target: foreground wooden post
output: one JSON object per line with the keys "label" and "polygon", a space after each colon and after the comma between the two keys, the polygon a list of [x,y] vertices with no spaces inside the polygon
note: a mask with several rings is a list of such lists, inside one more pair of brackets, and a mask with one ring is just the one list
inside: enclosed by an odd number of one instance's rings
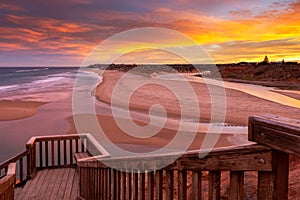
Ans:
{"label": "foreground wooden post", "polygon": [[[288,199],[288,193],[289,159],[289,154],[293,154],[300,157],[300,122],[296,120],[286,118],[273,115],[261,115],[263,116],[249,117],[249,140],[262,144],[272,149],[272,171],[271,176],[265,174],[262,176],[264,180],[258,183],[263,185],[259,185],[259,190],[267,183],[272,179],[273,185],[267,189],[273,189],[272,199],[277,200],[284,200]],[[260,160],[263,162],[265,160]]]}
{"label": "foreground wooden post", "polygon": [[0,199],[7,200],[14,200],[14,190],[16,175],[16,164],[14,163],[10,163],[8,167],[7,173],[4,177],[0,179]]}
{"label": "foreground wooden post", "polygon": [[35,147],[36,149],[35,144],[35,138],[31,138],[27,143],[26,145],[26,149],[28,153],[27,158],[27,178],[32,179],[34,176],[35,171],[36,167],[36,154]]}

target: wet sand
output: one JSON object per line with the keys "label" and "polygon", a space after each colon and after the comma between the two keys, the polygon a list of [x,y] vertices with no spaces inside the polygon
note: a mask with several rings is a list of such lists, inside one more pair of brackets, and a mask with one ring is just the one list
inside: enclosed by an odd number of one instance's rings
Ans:
{"label": "wet sand", "polygon": [[[266,113],[273,114],[296,119],[300,119],[300,113],[298,108],[283,105],[270,101],[236,90],[226,88],[226,103],[227,105],[225,122],[234,125],[240,125],[247,126],[249,116],[251,116]],[[148,113],[150,107],[154,104],[161,104],[170,116],[180,116],[180,104],[173,93],[167,89],[157,85],[150,84],[145,86],[144,86],[135,91],[129,102],[130,109],[138,109],[145,113]],[[130,92],[133,88],[130,86],[139,83],[137,78],[133,77],[130,81],[119,80],[123,73],[124,72],[106,71],[104,75],[103,82],[99,84],[96,90],[96,96],[99,100],[110,104],[112,99],[112,94],[115,88],[116,82],[120,87],[122,92],[115,95],[118,104],[125,106],[128,100],[122,97],[123,93]],[[200,111],[200,122],[209,122],[211,117],[211,108],[212,106],[209,92],[207,86],[204,84],[198,83],[191,81],[190,83],[197,95],[199,109]],[[189,117],[193,116],[196,107],[188,106],[186,112]],[[167,81],[160,81],[164,84]],[[190,100],[187,96],[186,101]]]}
{"label": "wet sand", "polygon": [[[0,160],[6,159],[24,150],[26,141],[32,136],[39,135],[77,133],[72,115],[72,99],[70,94],[66,98],[56,102],[49,102],[49,103],[29,101],[0,101],[0,128],[2,133],[10,136],[2,138]],[[96,96],[99,102],[96,102],[96,107],[99,124],[103,127],[109,140],[113,143],[126,150],[138,153],[144,153],[158,149],[166,145],[173,139],[177,132],[178,125],[174,121],[167,121],[165,127],[156,135],[150,138],[144,139],[135,138],[126,134],[117,125],[109,107],[111,101],[111,97],[115,84],[123,74],[122,72],[108,71],[104,74],[103,82],[96,87]],[[269,113],[300,120],[300,113],[298,108],[283,105],[259,98],[249,94],[231,89],[226,89],[226,98],[227,106],[225,122],[231,125],[238,125],[247,126],[248,117],[256,114]],[[169,117],[176,119],[180,116],[180,103],[176,100],[176,96],[170,91],[158,85],[153,84],[138,89],[134,94],[130,100],[130,109],[137,111],[130,114],[136,123],[144,127],[149,122],[147,115],[139,116],[138,112],[146,114],[153,103],[164,105]],[[206,123],[210,121],[211,103],[207,87],[200,83],[190,82],[196,93],[201,117],[195,121]],[[247,134],[231,134],[228,133],[220,135],[215,147],[223,147],[247,142]],[[297,195],[299,170],[300,162],[292,156],[291,163],[291,183],[293,183],[293,187],[291,191]],[[189,149],[198,149],[201,147],[205,131],[202,126],[196,134],[194,139]],[[187,106],[187,119],[194,119],[193,114],[194,108]],[[117,96],[119,105],[126,105],[126,101],[122,97],[122,93]],[[299,95],[287,92],[277,91],[279,93],[299,99]],[[130,90],[130,85],[121,82],[120,86],[123,91]],[[83,118],[88,125],[91,117],[89,114],[84,114]],[[130,81],[133,83],[137,79],[132,78]],[[188,135],[191,133],[187,130],[184,134]],[[90,132],[96,131],[91,128]],[[189,96],[184,100],[189,100]],[[145,146],[148,148],[139,148]]]}
{"label": "wet sand", "polygon": [[13,120],[22,119],[35,115],[37,112],[37,108],[47,103],[43,102],[39,102],[29,101],[31,102],[25,101],[14,101],[2,100],[4,101],[0,101],[0,121],[8,121]]}

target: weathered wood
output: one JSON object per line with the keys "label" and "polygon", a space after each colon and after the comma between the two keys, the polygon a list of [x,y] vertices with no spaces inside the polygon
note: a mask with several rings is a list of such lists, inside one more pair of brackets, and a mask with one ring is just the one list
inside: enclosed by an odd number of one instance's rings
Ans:
{"label": "weathered wood", "polygon": [[34,181],[28,181],[24,187],[22,193],[18,198],[24,200],[33,199],[30,197],[32,197],[36,198],[39,194],[39,192],[44,185],[43,182],[48,172],[48,170],[45,170],[41,172],[38,172],[36,176],[34,177]]}
{"label": "weathered wood", "polygon": [[49,166],[48,162],[49,158],[48,145],[48,141],[45,141],[45,166],[48,167]]}
{"label": "weathered wood", "polygon": [[127,189],[127,194],[126,199],[131,199],[132,197],[132,173],[128,172],[126,172],[126,176],[127,184],[126,182],[127,187],[128,191]]}
{"label": "weathered wood", "polygon": [[54,147],[54,142],[52,139],[51,144],[51,159],[52,163],[51,161],[53,167],[55,164],[55,156],[54,158],[55,153],[53,152],[55,152]]}
{"label": "weathered wood", "polygon": [[138,174],[139,176],[138,172],[134,171],[133,172],[133,182],[132,180],[133,188],[133,200],[138,200],[138,195],[139,197],[138,190]]}
{"label": "weathered wood", "polygon": [[[77,194],[75,199],[77,198],[79,189],[78,187],[79,183],[79,181],[77,178],[75,181],[75,178],[76,174],[75,169],[71,168],[69,168],[69,171],[67,175],[66,173],[67,180],[66,178],[66,183],[65,183],[66,185],[64,191],[63,191],[59,193],[64,193],[60,195],[63,195],[63,199],[73,199],[75,198],[71,198],[72,192],[73,190],[77,190],[76,192]],[[74,187],[75,185],[75,189]],[[76,181],[78,182],[75,182]]]}
{"label": "weathered wood", "polygon": [[258,192],[257,199],[260,200],[271,200],[273,196],[273,173],[271,172],[263,172],[259,171],[258,174]]}
{"label": "weathered wood", "polygon": [[201,198],[202,192],[201,194],[202,185],[201,181],[202,175],[202,171],[193,171],[192,174],[192,199],[195,200],[201,200]]}
{"label": "weathered wood", "polygon": [[35,145],[27,144],[26,145],[26,153],[28,154],[27,157],[27,177],[26,177],[27,179],[32,178],[33,178],[34,174],[34,171],[36,167],[35,163],[36,159]]}
{"label": "weathered wood", "polygon": [[158,200],[162,200],[163,189],[162,185],[163,187],[163,172],[162,170],[158,170],[157,172],[156,170],[156,199]]}
{"label": "weathered wood", "polygon": [[40,158],[39,162],[39,166],[42,167],[43,167],[43,149],[42,144],[44,143],[40,142],[38,143],[39,145],[39,160]]}
{"label": "weathered wood", "polygon": [[71,140],[69,140],[69,150],[70,164],[73,164],[73,141]]}
{"label": "weathered wood", "polygon": [[220,171],[210,171],[209,174],[209,200],[219,200],[220,198]]}
{"label": "weathered wood", "polygon": [[154,172],[152,171],[150,172],[148,172],[148,198],[149,200],[153,200],[154,198]]}
{"label": "weathered wood", "polygon": [[110,175],[111,177],[111,172],[110,168],[105,169],[107,170],[108,178],[107,179],[108,183],[107,187],[108,186],[107,190],[108,192],[107,191],[108,197],[107,199],[112,199],[111,192],[111,182]]}
{"label": "weathered wood", "polygon": [[14,198],[14,190],[16,171],[16,165],[15,163],[11,163],[10,165],[9,163],[8,169],[6,174],[7,175],[0,179],[0,198],[4,200],[13,200]]}
{"label": "weathered wood", "polygon": [[178,173],[178,199],[184,200],[187,199],[187,171],[185,170],[179,170]]}
{"label": "weathered wood", "polygon": [[64,159],[63,157],[64,163],[64,165],[67,165],[67,147],[66,140],[63,140],[63,153]]}
{"label": "weathered wood", "polygon": [[61,140],[57,140],[57,154],[58,166],[62,165],[61,164],[61,149],[60,151],[61,147]]}
{"label": "weathered wood", "polygon": [[23,179],[23,169],[24,171],[23,166],[23,157],[19,159],[19,168],[20,180],[22,183]]}
{"label": "weathered wood", "polygon": [[273,199],[276,200],[284,200],[288,199],[288,183],[289,163],[289,154],[280,151],[274,150],[273,151],[273,168],[274,184],[274,188]]}
{"label": "weathered wood", "polygon": [[45,181],[43,184],[48,186],[45,186],[44,188],[44,192],[40,194],[41,195],[37,198],[40,199],[52,199],[50,198],[54,191],[53,191],[56,184],[56,181],[59,176],[60,176],[61,172],[64,169],[60,168],[62,169],[54,170],[48,170],[48,174],[50,172],[52,174],[50,180],[49,178],[48,185]]}
{"label": "weathered wood", "polygon": [[116,171],[116,197],[117,197],[116,199],[120,200],[121,198],[121,184],[120,186],[121,182],[121,178],[120,180],[121,176],[121,172],[118,168]]}
{"label": "weathered wood", "polygon": [[[28,166],[31,167],[30,157],[27,156],[29,156],[28,151],[25,151],[21,153],[6,161],[1,164],[0,165],[0,178],[1,176],[1,171],[3,171],[7,172],[8,170],[8,166],[12,163],[18,163],[20,167],[19,168],[20,180],[18,181],[23,181],[24,179],[24,169],[23,160],[25,157],[28,163],[28,161],[30,162],[26,165],[30,165]],[[25,176],[27,179],[28,174],[31,173],[30,168],[27,168]]]}
{"label": "weathered wood", "polygon": [[111,189],[111,193],[112,199],[117,199],[116,194],[116,171],[115,169],[111,169],[111,187],[112,185]]}
{"label": "weathered wood", "polygon": [[[75,173],[75,168],[58,168],[49,170],[47,169],[38,170],[36,175],[34,179],[28,180],[24,187],[20,187],[16,189],[16,193],[15,200],[22,200],[45,199],[77,199],[78,195],[78,186],[79,181]],[[56,179],[52,174],[57,174]]]}
{"label": "weathered wood", "polygon": [[[124,168],[125,164],[124,160],[126,160],[126,166],[134,169],[138,168],[142,170],[154,170],[157,166],[162,164],[161,161],[166,160],[174,159],[180,157],[176,162],[170,164],[162,169],[167,170],[202,170],[225,171],[272,171],[272,154],[270,149],[260,145],[254,144],[250,145],[246,145],[234,147],[226,148],[221,148],[213,150],[208,154],[205,158],[199,159],[199,154],[201,154],[201,151],[191,151],[184,154],[182,156],[174,154],[157,155],[153,155],[146,157],[134,157],[112,158],[108,158],[98,159],[102,162],[107,163],[107,165],[114,166],[118,168]],[[264,160],[264,162],[260,162],[260,160]],[[97,155],[95,158],[99,158]]]}
{"label": "weathered wood", "polygon": [[[126,190],[127,192],[126,187],[126,175],[125,171],[122,171],[121,174],[121,198],[122,200],[126,200]],[[124,168],[123,170],[125,170]]]}
{"label": "weathered wood", "polygon": [[145,198],[145,174],[144,172],[140,172],[139,177],[139,193],[138,191],[139,195],[139,200],[144,200]]}
{"label": "weathered wood", "polygon": [[58,199],[58,192],[61,188],[62,189],[61,183],[63,179],[63,177],[64,177],[67,170],[64,170],[67,168],[60,168],[62,169],[58,169],[57,177],[53,183],[52,190],[51,195],[50,193],[50,198],[48,199]]}
{"label": "weathered wood", "polygon": [[84,141],[86,140],[81,139],[81,152],[84,152],[85,150]]}
{"label": "weathered wood", "polygon": [[254,141],[260,144],[262,144],[271,148],[279,150],[284,152],[293,154],[300,157],[300,121],[296,120],[288,119],[283,117],[267,115],[251,117],[249,119],[249,140]]}
{"label": "weathered wood", "polygon": [[[55,199],[63,199],[65,192],[67,192],[67,187],[68,181],[72,182],[73,177],[69,175],[71,174],[69,173],[73,173],[69,171],[72,169],[68,168],[64,168],[64,171],[62,176],[61,183],[58,190],[57,194],[57,198]],[[70,191],[68,195],[70,196],[71,195],[71,191],[70,188],[68,188]],[[73,188],[73,183],[72,186]],[[72,199],[71,197],[70,199]],[[77,189],[78,191],[78,188]]]}
{"label": "weathered wood", "polygon": [[174,190],[174,172],[170,170],[167,170],[166,173],[166,199],[169,200],[173,200],[174,198],[174,194],[173,196]]}
{"label": "weathered wood", "polygon": [[232,172],[234,171],[230,172],[230,199],[233,200],[243,200],[243,196],[244,178],[244,173],[245,172],[241,171]]}
{"label": "weathered wood", "polygon": [[76,139],[75,142],[76,149],[76,153],[80,152],[79,151],[78,145],[79,141],[79,139]]}

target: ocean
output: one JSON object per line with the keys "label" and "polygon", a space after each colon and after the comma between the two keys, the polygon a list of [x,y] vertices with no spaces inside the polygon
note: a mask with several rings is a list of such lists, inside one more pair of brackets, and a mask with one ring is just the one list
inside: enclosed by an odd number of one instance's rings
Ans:
{"label": "ocean", "polygon": [[[70,129],[69,123],[66,119],[72,115],[72,96],[73,86],[77,76],[83,76],[89,78],[96,75],[92,72],[88,72],[88,68],[84,71],[79,71],[79,67],[0,67],[0,101],[6,100],[11,101],[29,101],[44,102],[47,103],[37,108],[37,113],[33,116],[22,119],[8,120],[0,121],[0,163],[9,158],[25,150],[25,144],[32,136],[45,135],[56,135],[69,133]],[[23,112],[17,110],[15,112]]]}
{"label": "ocean", "polygon": [[51,92],[59,90],[71,90],[76,77],[77,72],[79,68],[77,67],[0,67],[0,99],[13,100],[19,99],[24,100],[30,100],[49,101],[45,95],[44,98],[46,99],[35,99],[26,97],[27,94],[38,93]]}

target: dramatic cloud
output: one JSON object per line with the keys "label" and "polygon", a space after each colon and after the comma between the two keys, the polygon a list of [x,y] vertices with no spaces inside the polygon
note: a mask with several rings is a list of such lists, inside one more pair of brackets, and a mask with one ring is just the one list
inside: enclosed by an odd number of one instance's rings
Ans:
{"label": "dramatic cloud", "polygon": [[[71,0],[61,1],[57,0],[47,1],[34,0],[30,1],[19,0],[13,1],[4,1],[0,6],[0,66],[25,65],[72,65],[79,65],[94,47],[104,40],[120,32],[141,27],[158,27],[174,29],[188,35],[200,44],[204,46],[214,60],[219,63],[232,62],[260,60],[266,54],[274,61],[283,59],[300,61],[299,49],[300,37],[300,1],[288,1],[284,0],[268,1],[255,0],[251,1],[229,0],[222,1],[212,0],[184,0],[146,1],[130,0],[126,1],[94,0]],[[159,63],[176,62],[175,56],[167,56],[166,52],[148,50],[133,53],[129,59],[122,58],[129,61],[142,60],[155,61]],[[160,43],[177,43],[170,38],[161,38]],[[127,45],[126,41],[120,41],[125,49]],[[108,52],[116,51],[113,45]],[[132,59],[133,54],[142,59]]]}

